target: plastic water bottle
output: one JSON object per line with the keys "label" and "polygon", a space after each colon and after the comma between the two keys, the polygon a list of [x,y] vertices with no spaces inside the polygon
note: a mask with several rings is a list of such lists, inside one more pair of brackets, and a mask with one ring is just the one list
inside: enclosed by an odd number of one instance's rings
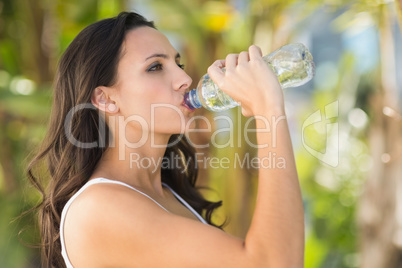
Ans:
{"label": "plastic water bottle", "polygon": [[[304,45],[299,43],[294,43],[283,46],[270,54],[263,57],[264,61],[268,64],[277,76],[282,88],[301,86],[311,80],[314,75],[314,65],[312,55]],[[185,104],[191,109],[203,107],[211,111],[223,111],[240,105],[221,90],[218,87],[209,76],[207,73],[201,79],[196,88],[185,94],[184,100]]]}

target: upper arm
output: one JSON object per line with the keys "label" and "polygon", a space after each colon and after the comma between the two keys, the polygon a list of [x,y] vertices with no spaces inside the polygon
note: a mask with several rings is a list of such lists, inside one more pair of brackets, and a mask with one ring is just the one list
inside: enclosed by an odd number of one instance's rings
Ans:
{"label": "upper arm", "polygon": [[[101,186],[92,187],[85,199],[77,200],[76,209],[72,209],[70,216],[70,226],[66,225],[66,235],[67,249],[71,262],[84,266],[96,262],[98,266],[129,267],[252,267],[257,266],[254,259],[244,245],[244,241],[234,237],[213,226],[206,225],[200,222],[172,214],[165,211],[148,198],[123,187],[108,185],[107,189]],[[87,260],[81,261],[79,256],[81,252],[86,252]],[[67,238],[72,229],[75,233],[75,240]],[[91,194],[95,198],[88,198]]]}

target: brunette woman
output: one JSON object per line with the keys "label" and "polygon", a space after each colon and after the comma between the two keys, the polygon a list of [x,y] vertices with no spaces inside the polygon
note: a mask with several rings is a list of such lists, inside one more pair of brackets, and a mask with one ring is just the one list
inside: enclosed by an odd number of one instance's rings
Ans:
{"label": "brunette woman", "polygon": [[[303,267],[304,229],[302,200],[285,113],[282,90],[275,76],[264,62],[259,47],[251,46],[247,52],[228,55],[225,60],[218,60],[209,67],[208,72],[221,89],[242,104],[242,113],[246,116],[255,116],[257,129],[268,129],[267,123],[277,120],[276,133],[257,131],[257,140],[260,147],[258,155],[261,159],[274,152],[287,162],[284,168],[260,168],[257,201],[250,228],[244,240],[229,235],[211,222],[211,213],[222,203],[206,201],[195,188],[197,174],[194,150],[184,136],[192,111],[183,103],[183,97],[193,82],[183,69],[179,54],[164,35],[155,29],[154,25],[136,13],[123,12],[115,18],[102,20],[87,27],[74,39],[61,58],[55,82],[53,106],[49,129],[42,148],[28,169],[30,179],[44,195],[40,214],[45,266],[50,267],[257,267]],[[34,170],[42,160],[47,160],[50,180],[45,192],[39,183],[41,179]],[[152,163],[145,166],[137,163]]]}

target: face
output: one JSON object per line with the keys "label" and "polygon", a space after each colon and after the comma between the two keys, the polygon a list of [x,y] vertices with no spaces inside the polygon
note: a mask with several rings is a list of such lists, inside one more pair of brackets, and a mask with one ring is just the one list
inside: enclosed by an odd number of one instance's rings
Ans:
{"label": "face", "polygon": [[126,121],[128,121],[127,127],[133,130],[139,130],[146,131],[145,124],[153,133],[170,134],[183,133],[191,115],[191,111],[183,105],[183,101],[184,95],[189,88],[192,82],[191,78],[186,74],[182,67],[180,60],[180,56],[163,34],[153,28],[147,27],[141,27],[128,32],[122,45],[122,54],[118,65],[117,78],[117,82],[113,88],[113,98],[119,108],[119,115],[123,115]]}

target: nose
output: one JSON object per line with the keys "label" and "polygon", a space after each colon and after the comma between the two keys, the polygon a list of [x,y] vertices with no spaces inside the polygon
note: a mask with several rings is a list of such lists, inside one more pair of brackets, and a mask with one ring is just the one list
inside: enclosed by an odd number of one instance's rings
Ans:
{"label": "nose", "polygon": [[174,88],[177,90],[182,91],[183,93],[189,88],[192,83],[192,80],[190,76],[182,69],[178,67],[179,68],[179,72],[177,78],[175,82]]}

